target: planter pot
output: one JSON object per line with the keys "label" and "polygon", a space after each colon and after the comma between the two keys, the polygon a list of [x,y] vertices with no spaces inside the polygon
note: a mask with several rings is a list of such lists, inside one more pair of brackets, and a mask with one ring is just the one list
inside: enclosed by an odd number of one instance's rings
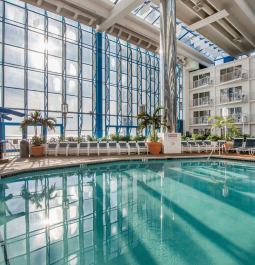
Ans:
{"label": "planter pot", "polygon": [[227,150],[230,146],[231,148],[232,142],[227,142],[226,141],[225,146],[224,148],[223,146],[223,150],[225,151],[225,147],[227,147],[226,148]]}
{"label": "planter pot", "polygon": [[153,142],[148,142],[147,144],[149,148],[150,154],[155,155],[159,155],[159,154],[161,150],[162,143],[158,142],[152,143]]}
{"label": "planter pot", "polygon": [[30,146],[31,150],[32,150],[33,156],[37,157],[42,156],[43,156],[44,146]]}

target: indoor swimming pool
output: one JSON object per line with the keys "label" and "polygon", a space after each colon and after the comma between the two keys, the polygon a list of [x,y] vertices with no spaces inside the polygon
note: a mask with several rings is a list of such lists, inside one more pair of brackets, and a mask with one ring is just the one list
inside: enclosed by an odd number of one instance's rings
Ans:
{"label": "indoor swimming pool", "polygon": [[31,265],[62,264],[78,265],[83,264],[131,265],[202,264],[255,264],[255,164],[246,162],[212,159],[208,162],[202,159],[165,160],[121,162],[29,173],[3,179],[0,183],[0,237],[1,243],[0,264],[20,265],[27,264]]}

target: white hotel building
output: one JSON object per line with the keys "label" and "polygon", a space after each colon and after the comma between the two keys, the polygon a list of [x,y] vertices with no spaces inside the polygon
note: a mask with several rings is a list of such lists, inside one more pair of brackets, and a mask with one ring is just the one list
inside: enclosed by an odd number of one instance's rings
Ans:
{"label": "white hotel building", "polygon": [[[255,56],[246,58],[238,60],[212,67],[188,73],[188,70],[184,75],[189,75],[184,84],[184,110],[185,114],[184,123],[184,133],[188,132],[191,134],[206,134],[214,121],[209,122],[208,117],[217,115],[221,116],[221,112],[224,107],[229,108],[229,116],[235,119],[235,124],[243,134],[255,135]],[[221,131],[219,128],[211,129],[211,133],[217,133],[221,136]]]}

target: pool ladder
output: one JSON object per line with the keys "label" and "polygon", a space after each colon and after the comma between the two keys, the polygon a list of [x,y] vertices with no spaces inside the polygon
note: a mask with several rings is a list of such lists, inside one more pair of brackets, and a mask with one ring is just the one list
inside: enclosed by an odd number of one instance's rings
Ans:
{"label": "pool ladder", "polygon": [[[208,162],[210,158],[213,152],[214,152],[217,145],[217,143],[216,143],[213,148],[207,160]],[[220,147],[219,148],[220,150]]]}

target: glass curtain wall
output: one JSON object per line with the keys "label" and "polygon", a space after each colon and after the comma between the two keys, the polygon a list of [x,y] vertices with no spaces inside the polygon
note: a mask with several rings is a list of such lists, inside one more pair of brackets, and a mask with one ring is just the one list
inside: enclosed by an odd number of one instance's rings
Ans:
{"label": "glass curtain wall", "polygon": [[[0,98],[1,106],[18,110],[27,114],[35,110],[40,110],[45,118],[49,116],[57,118],[56,132],[48,132],[48,137],[58,137],[63,131],[63,118],[61,112],[61,103],[68,102],[69,111],[66,128],[66,136],[72,136],[85,135],[102,136],[117,132],[124,134],[136,134],[137,126],[136,117],[139,105],[144,104],[148,113],[153,113],[154,109],[160,104],[159,56],[107,34],[96,33],[94,29],[17,0],[0,1],[1,23],[0,27],[1,53],[1,89]],[[11,122],[5,121],[4,126],[5,138],[21,138],[19,127],[22,118],[15,117]],[[33,127],[28,127],[28,134],[29,139],[33,134]]]}

